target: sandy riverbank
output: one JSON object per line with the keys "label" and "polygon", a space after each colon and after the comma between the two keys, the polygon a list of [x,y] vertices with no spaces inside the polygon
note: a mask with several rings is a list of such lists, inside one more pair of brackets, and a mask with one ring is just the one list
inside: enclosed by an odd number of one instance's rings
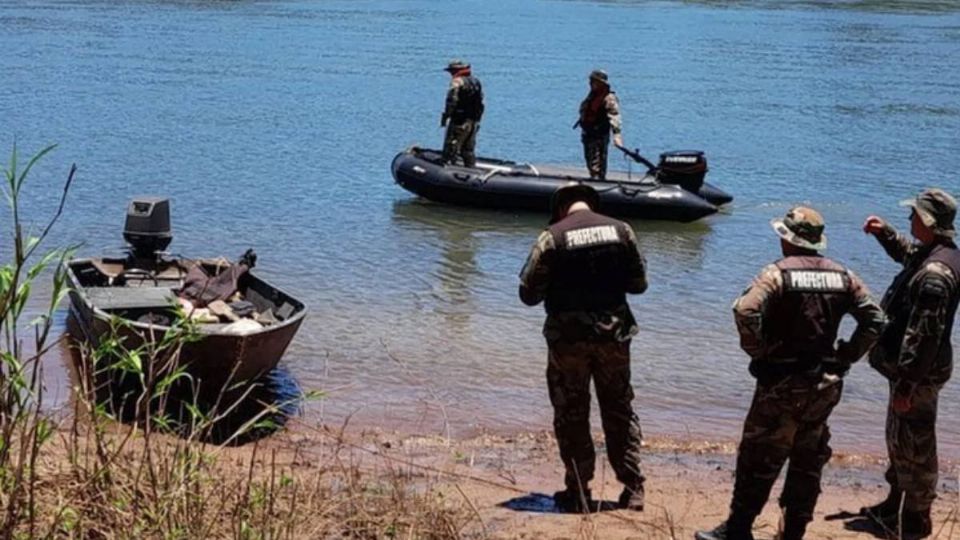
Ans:
{"label": "sandy riverbank", "polygon": [[[694,530],[713,527],[725,518],[733,482],[735,444],[696,441],[650,440],[645,442],[644,471],[648,479],[647,509],[642,513],[608,510],[584,516],[556,513],[549,495],[562,486],[562,468],[552,435],[542,432],[513,436],[481,436],[460,440],[392,434],[373,429],[341,432],[330,428],[309,428],[295,421],[286,432],[277,435],[265,444],[298,447],[304,454],[322,462],[334,451],[342,458],[362,463],[365,470],[400,472],[445,498],[466,504],[473,518],[461,533],[466,537],[517,538],[631,538],[643,539],[692,538]],[[816,519],[807,533],[810,539],[872,538],[876,536],[856,529],[863,521],[839,518],[885,497],[882,459],[873,456],[837,454],[827,467]],[[943,463],[940,496],[935,507],[935,539],[960,539],[960,522],[958,518],[957,463]],[[621,490],[605,461],[600,461],[593,486],[594,495],[612,503]],[[756,538],[767,540],[775,537],[779,516],[774,497],[756,524]],[[779,493],[779,482],[773,493]]]}

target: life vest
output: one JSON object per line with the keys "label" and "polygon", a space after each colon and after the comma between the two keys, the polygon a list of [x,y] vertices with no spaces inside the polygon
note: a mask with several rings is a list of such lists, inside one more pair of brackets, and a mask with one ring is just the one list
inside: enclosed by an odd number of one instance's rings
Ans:
{"label": "life vest", "polygon": [[476,121],[480,120],[484,111],[482,86],[479,80],[471,75],[464,75],[459,77],[462,82],[462,86],[458,89],[457,103],[451,117],[454,122],[461,122],[465,120],[471,120]]}
{"label": "life vest", "polygon": [[551,278],[545,301],[545,307],[548,314],[572,311],[603,311],[617,308],[626,304],[625,293],[628,281],[628,233],[625,229],[628,225],[615,219],[587,210],[572,213],[548,229],[553,238],[555,246],[551,262]]}
{"label": "life vest", "polygon": [[583,131],[591,134],[604,135],[609,133],[611,127],[607,111],[606,104],[607,96],[615,93],[609,90],[604,93],[595,93],[591,92],[581,104],[580,111],[580,125]]}

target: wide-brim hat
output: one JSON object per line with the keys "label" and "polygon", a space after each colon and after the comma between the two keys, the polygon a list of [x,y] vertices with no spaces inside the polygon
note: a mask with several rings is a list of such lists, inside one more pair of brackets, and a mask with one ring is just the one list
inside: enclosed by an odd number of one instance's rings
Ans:
{"label": "wide-brim hat", "polygon": [[599,208],[600,199],[597,191],[589,185],[577,182],[571,182],[557,189],[553,194],[551,200],[551,224],[556,222],[563,218],[562,212],[572,203],[580,201],[586,202],[591,209],[595,211]]}
{"label": "wide-brim hat", "polygon": [[469,68],[470,68],[470,64],[463,61],[464,60],[456,59],[450,61],[443,71],[454,72]]}
{"label": "wide-brim hat", "polygon": [[899,205],[912,208],[920,218],[924,225],[931,229],[936,235],[952,238],[956,236],[954,223],[957,211],[957,203],[953,196],[941,189],[934,188],[924,190],[914,198],[901,201]]}
{"label": "wide-brim hat", "polygon": [[589,76],[589,80],[595,80],[604,84],[609,85],[609,77],[607,73],[603,70],[598,69],[592,71]]}
{"label": "wide-brim hat", "polygon": [[802,248],[815,251],[823,251],[827,245],[827,238],[823,232],[825,224],[821,215],[815,210],[808,207],[799,206],[790,209],[783,218],[774,218],[770,223],[777,235],[790,244]]}

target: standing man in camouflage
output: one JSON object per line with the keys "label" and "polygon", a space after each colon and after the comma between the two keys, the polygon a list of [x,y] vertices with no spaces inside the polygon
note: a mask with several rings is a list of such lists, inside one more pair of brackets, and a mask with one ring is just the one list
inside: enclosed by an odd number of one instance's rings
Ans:
{"label": "standing man in camouflage", "polygon": [[[888,255],[904,266],[883,297],[882,305],[891,321],[870,357],[870,364],[889,380],[890,398],[887,416],[886,433],[890,464],[886,477],[891,489],[886,501],[860,511],[880,524],[904,535],[924,537],[932,532],[930,509],[936,495],[938,464],[935,430],[939,391],[951,376],[953,360],[951,333],[960,297],[960,251],[954,242],[957,202],[952,196],[940,189],[930,189],[901,204],[911,207],[911,234],[918,241],[914,244],[877,216],[869,216],[864,225],[864,231],[875,236]],[[898,522],[902,503],[902,523]]]}
{"label": "standing man in camouflage", "polygon": [[618,500],[622,508],[642,511],[644,503],[643,477],[640,470],[641,429],[631,404],[634,395],[630,380],[630,342],[638,327],[624,295],[643,293],[647,287],[645,263],[630,225],[597,213],[599,198],[597,192],[588,186],[574,183],[560,188],[553,195],[551,224],[538,238],[520,275],[519,297],[526,305],[533,306],[544,301],[547,315],[543,330],[548,346],[547,383],[554,414],[554,426],[561,457],[566,469],[564,490],[556,493],[553,499],[561,510],[575,512],[589,511],[592,499],[589,484],[594,475],[595,450],[590,428],[590,379],[594,379],[609,459],[617,479],[625,486]]}
{"label": "standing man in camouflage", "polygon": [[623,146],[621,131],[621,120],[619,103],[615,93],[610,89],[608,74],[602,70],[595,70],[589,75],[590,92],[580,105],[579,118],[574,127],[580,127],[585,160],[591,179],[605,179],[607,167],[607,154],[611,130],[614,137],[614,145]]}
{"label": "standing man in camouflage", "polygon": [[[823,218],[809,207],[794,207],[781,219],[772,220],[773,228],[781,238],[782,259],[765,267],[747,290],[736,301],[733,308],[742,348],[751,357],[750,372],[758,379],[753,401],[746,419],[738,454],[734,490],[729,519],[714,530],[695,533],[696,540],[752,540],[752,523],[760,513],[785,462],[790,461],[779,503],[784,512],[784,528],[781,540],[802,540],[820,492],[821,471],[831,456],[827,418],[840,399],[845,372],[877,341],[886,319],[861,280],[854,273],[819,253],[826,247]],[[849,342],[836,340],[841,318],[848,313],[853,315],[858,324]]]}
{"label": "standing man in camouflage", "polygon": [[443,163],[454,163],[458,157],[462,158],[465,167],[474,167],[476,162],[475,150],[477,134],[484,109],[482,87],[480,81],[471,74],[471,65],[460,60],[452,60],[445,69],[452,76],[440,125],[447,128],[443,148]]}

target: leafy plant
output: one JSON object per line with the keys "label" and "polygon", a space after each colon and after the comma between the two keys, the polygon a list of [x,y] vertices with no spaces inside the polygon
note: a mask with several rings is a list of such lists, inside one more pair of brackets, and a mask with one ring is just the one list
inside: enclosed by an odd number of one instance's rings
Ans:
{"label": "leafy plant", "polygon": [[[21,216],[21,197],[30,172],[39,160],[54,149],[55,145],[48,146],[35,155],[20,170],[18,151],[14,144],[9,166],[5,168],[3,190],[10,214],[11,246],[11,260],[0,267],[0,418],[0,539],[12,538],[19,525],[25,522],[31,537],[37,531],[36,490],[38,479],[37,462],[42,448],[50,439],[53,432],[53,422],[42,413],[42,358],[52,345],[48,341],[53,315],[59,303],[68,293],[62,264],[70,255],[70,249],[41,250],[45,240],[61,214],[77,168],[72,166],[65,181],[56,211],[35,236],[31,234]],[[22,321],[35,282],[51,266],[55,266],[51,298],[44,312],[27,324],[33,330],[32,347],[24,347]]]}

